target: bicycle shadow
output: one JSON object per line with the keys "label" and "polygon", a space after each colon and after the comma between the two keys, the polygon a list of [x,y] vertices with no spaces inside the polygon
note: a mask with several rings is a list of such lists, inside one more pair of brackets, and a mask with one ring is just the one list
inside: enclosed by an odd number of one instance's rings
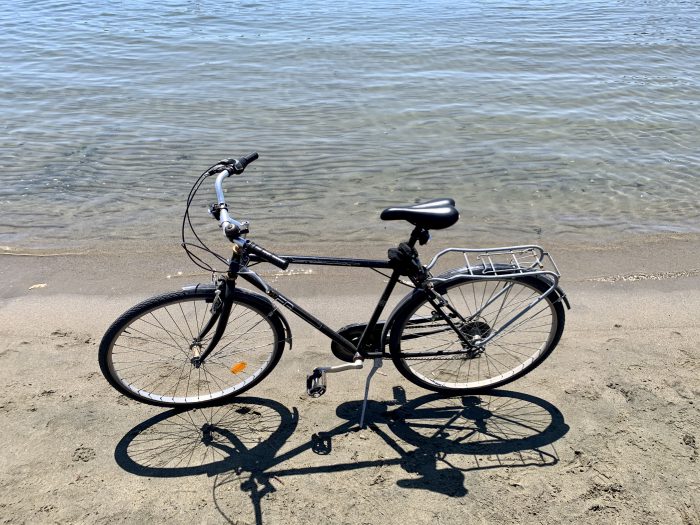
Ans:
{"label": "bicycle shadow", "polygon": [[[388,427],[394,435],[415,448],[409,449],[374,425],[373,429],[401,457],[400,464],[405,472],[419,475],[396,481],[400,487],[435,491],[453,497],[465,496],[468,492],[464,484],[464,472],[487,469],[550,466],[559,462],[555,449],[545,449],[567,433],[569,428],[559,410],[549,402],[531,395],[503,390],[480,396],[445,397],[439,394],[430,394],[409,402],[398,402],[398,407],[384,412]],[[395,398],[401,399],[403,393],[395,388]]]}
{"label": "bicycle shadow", "polygon": [[132,429],[120,440],[115,449],[115,460],[122,469],[133,474],[150,477],[181,477],[199,475],[215,476],[220,473],[234,471],[258,471],[260,462],[269,457],[274,458],[277,452],[295,431],[298,423],[298,414],[296,408],[290,410],[280,403],[272,400],[253,397],[240,397],[232,404],[195,409],[172,409],[161,413],[141,423]]}
{"label": "bicycle shadow", "polygon": [[496,391],[480,396],[446,397],[432,393],[407,402],[402,387],[394,387],[394,400],[387,402],[370,401],[367,410],[370,429],[395,452],[395,458],[325,461],[318,465],[284,468],[297,456],[310,451],[319,456],[333,456],[334,440],[357,431],[361,401],[345,402],[335,412],[344,422],[327,431],[313,434],[310,439],[287,451],[279,453],[298,428],[298,413],[275,401],[252,397],[238,399],[230,405],[192,410],[169,410],[139,424],[122,438],[115,449],[115,460],[126,471],[140,476],[159,477],[181,477],[205,474],[214,478],[213,499],[218,512],[229,522],[241,515],[240,507],[218,496],[239,489],[247,493],[252,503],[255,523],[262,524],[262,498],[276,491],[273,480],[281,481],[284,477],[354,471],[376,467],[397,466],[409,476],[395,481],[400,488],[432,491],[452,497],[464,497],[468,492],[465,483],[465,471],[555,465],[558,461],[556,450],[544,450],[566,434],[569,428],[559,410],[551,403],[531,395],[508,391]]}

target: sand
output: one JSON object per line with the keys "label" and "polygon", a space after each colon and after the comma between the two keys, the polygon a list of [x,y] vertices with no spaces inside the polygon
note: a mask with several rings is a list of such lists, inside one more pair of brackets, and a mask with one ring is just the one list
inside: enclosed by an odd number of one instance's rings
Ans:
{"label": "sand", "polygon": [[[315,366],[339,363],[330,355],[328,339],[290,316],[295,344],[268,379],[228,406],[179,413],[136,403],[117,394],[100,375],[96,351],[106,327],[125,309],[150,295],[203,280],[179,251],[149,247],[93,250],[70,256],[5,250],[0,257],[0,383],[1,387],[0,518],[1,523],[390,523],[700,523],[699,415],[700,237],[667,235],[585,246],[551,246],[564,276],[562,283],[572,303],[561,344],[540,369],[490,395],[444,399],[408,384],[387,360],[371,386],[368,428],[357,429],[358,410],[367,370],[330,376],[328,394],[315,400],[305,397],[305,376]],[[335,327],[367,317],[383,279],[367,270],[325,270],[268,276],[283,290]]]}

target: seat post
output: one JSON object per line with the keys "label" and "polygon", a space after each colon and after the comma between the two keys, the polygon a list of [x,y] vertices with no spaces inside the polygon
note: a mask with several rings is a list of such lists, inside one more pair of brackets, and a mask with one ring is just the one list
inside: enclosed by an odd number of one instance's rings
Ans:
{"label": "seat post", "polygon": [[413,230],[411,234],[408,242],[408,246],[412,248],[415,247],[416,242],[420,239],[423,233],[424,229],[418,226],[416,226]]}

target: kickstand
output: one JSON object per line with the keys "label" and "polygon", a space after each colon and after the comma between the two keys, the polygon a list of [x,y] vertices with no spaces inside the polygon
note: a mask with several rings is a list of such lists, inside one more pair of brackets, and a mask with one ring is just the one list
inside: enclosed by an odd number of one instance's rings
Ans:
{"label": "kickstand", "polygon": [[365,428],[364,423],[366,408],[368,400],[369,387],[371,380],[378,369],[382,367],[382,358],[374,358],[373,366],[368,375],[366,381],[364,397],[361,413],[360,422],[360,429]]}

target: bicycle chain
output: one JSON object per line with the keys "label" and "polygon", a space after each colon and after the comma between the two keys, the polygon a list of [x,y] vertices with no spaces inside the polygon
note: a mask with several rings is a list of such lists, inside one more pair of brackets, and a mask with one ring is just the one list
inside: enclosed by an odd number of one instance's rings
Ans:
{"label": "bicycle chain", "polygon": [[479,356],[470,357],[468,356],[462,357],[403,357],[399,357],[404,360],[463,360],[474,359]]}
{"label": "bicycle chain", "polygon": [[[401,357],[401,359],[406,360],[446,360],[444,361],[451,360],[463,360],[474,359],[480,356],[480,355],[470,357],[465,355],[464,357],[457,356],[453,357],[446,356],[444,357]],[[440,324],[431,324],[426,326],[429,328],[439,326],[443,326]],[[425,325],[420,328],[421,329],[425,328]]]}

